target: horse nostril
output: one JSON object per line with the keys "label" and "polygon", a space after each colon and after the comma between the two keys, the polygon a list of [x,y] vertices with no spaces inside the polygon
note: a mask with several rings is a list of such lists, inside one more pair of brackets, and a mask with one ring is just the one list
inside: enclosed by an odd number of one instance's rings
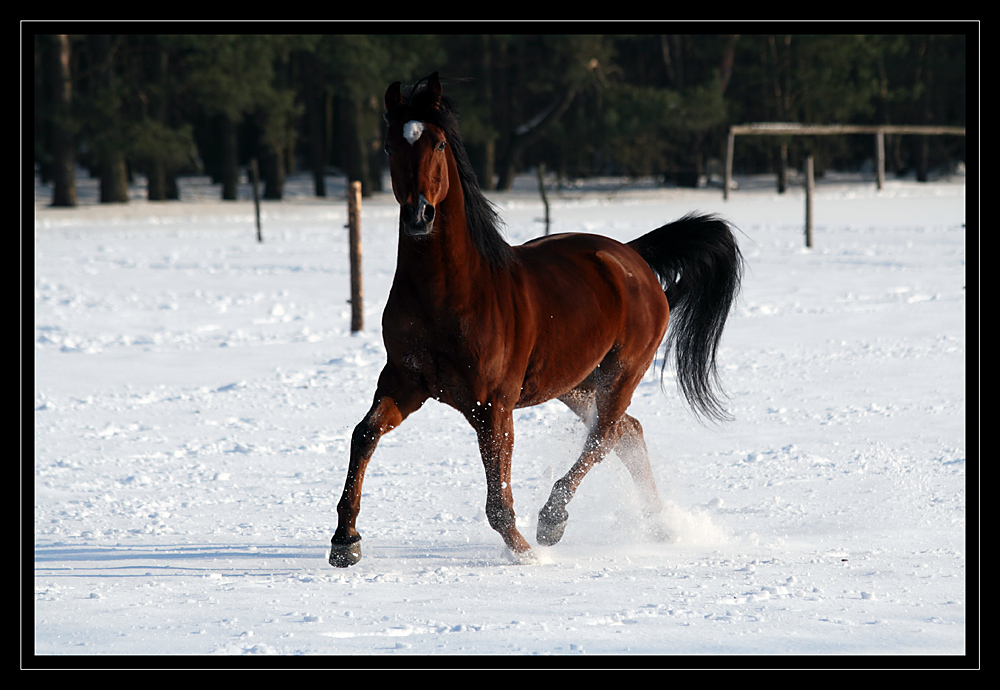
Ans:
{"label": "horse nostril", "polygon": [[400,211],[400,218],[402,222],[403,228],[407,235],[414,237],[418,237],[430,234],[435,216],[435,210],[434,206],[427,203],[422,197],[416,206],[407,203],[401,204]]}
{"label": "horse nostril", "polygon": [[407,203],[402,206],[402,217],[405,223],[415,226],[419,226],[428,225],[433,222],[435,215],[435,207],[429,203],[421,196],[416,206]]}

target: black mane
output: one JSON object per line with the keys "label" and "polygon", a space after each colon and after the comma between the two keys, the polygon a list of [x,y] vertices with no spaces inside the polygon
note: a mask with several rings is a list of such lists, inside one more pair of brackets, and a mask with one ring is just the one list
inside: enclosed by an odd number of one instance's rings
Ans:
{"label": "black mane", "polygon": [[401,105],[386,114],[386,120],[416,120],[437,126],[444,132],[455,159],[464,196],[466,213],[466,221],[474,244],[483,258],[493,267],[503,267],[516,260],[512,247],[507,243],[500,230],[502,223],[497,209],[483,194],[459,133],[457,108],[453,102],[443,95],[436,99],[427,89],[422,79],[412,89]]}

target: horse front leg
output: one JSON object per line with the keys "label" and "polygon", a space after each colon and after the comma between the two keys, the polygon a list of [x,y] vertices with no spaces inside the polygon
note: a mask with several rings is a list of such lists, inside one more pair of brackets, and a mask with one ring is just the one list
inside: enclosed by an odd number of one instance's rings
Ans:
{"label": "horse front leg", "polygon": [[354,429],[351,441],[349,467],[342,496],[337,506],[338,526],[331,540],[329,563],[336,567],[346,567],[356,564],[361,558],[360,534],[356,531],[356,520],[359,513],[363,481],[366,468],[381,437],[397,426],[411,413],[420,407],[426,398],[414,389],[389,385],[394,379],[384,369],[372,406],[360,423]]}
{"label": "horse front leg", "polygon": [[470,421],[476,430],[487,482],[486,514],[491,527],[500,534],[513,557],[520,562],[530,561],[531,547],[516,528],[511,481],[511,464],[514,441],[513,417],[511,411],[487,402],[482,411],[470,416]]}

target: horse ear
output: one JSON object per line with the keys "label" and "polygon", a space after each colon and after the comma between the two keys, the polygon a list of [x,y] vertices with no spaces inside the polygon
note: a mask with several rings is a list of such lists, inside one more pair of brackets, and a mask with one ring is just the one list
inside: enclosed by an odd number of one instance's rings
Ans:
{"label": "horse ear", "polygon": [[401,82],[397,81],[388,86],[384,99],[386,110],[390,110],[402,103],[401,86]]}
{"label": "horse ear", "polygon": [[432,104],[436,108],[440,105],[442,93],[443,93],[439,77],[439,73],[435,70],[427,79],[427,84],[428,92],[431,96]]}

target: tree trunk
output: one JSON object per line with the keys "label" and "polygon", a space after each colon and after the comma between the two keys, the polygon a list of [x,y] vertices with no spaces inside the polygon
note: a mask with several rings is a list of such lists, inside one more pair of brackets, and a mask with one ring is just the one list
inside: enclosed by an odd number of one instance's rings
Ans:
{"label": "tree trunk", "polygon": [[349,181],[360,181],[362,185],[362,196],[369,196],[374,188],[371,171],[371,158],[368,144],[370,140],[369,130],[363,112],[365,108],[364,104],[359,102],[353,95],[345,94],[341,101],[343,115],[342,122],[344,123],[343,140],[344,168]]}
{"label": "tree trunk", "polygon": [[788,147],[787,143],[783,142],[779,146],[776,154],[777,182],[777,190],[780,195],[787,191],[789,179],[788,160]]}
{"label": "tree trunk", "polygon": [[279,148],[265,144],[264,149],[261,153],[261,171],[264,184],[263,198],[269,200],[281,200],[283,196],[283,188],[285,175],[283,151]]}
{"label": "tree trunk", "polygon": [[494,172],[496,168],[496,144],[495,140],[491,139],[479,145],[479,163],[477,175],[481,188],[486,191],[493,191],[497,186],[495,181]]}
{"label": "tree trunk", "polygon": [[[707,132],[699,129],[692,132],[688,152],[683,165],[677,176],[678,185],[682,187],[691,188],[697,187],[704,172],[704,149]],[[718,70],[719,78],[718,88],[720,97],[724,95],[727,86],[731,77],[735,56],[735,49],[739,35],[730,35],[720,57]],[[666,46],[664,50],[665,60],[668,53]],[[672,52],[680,53],[679,49]]]}
{"label": "tree trunk", "polygon": [[[118,100],[113,96],[109,99],[109,105],[103,106],[101,110],[102,121],[97,125],[102,143],[96,152],[97,164],[100,180],[100,203],[119,203],[128,201],[128,177],[125,156],[120,136],[122,130],[121,115]],[[114,66],[112,37],[108,35],[94,35],[89,37],[96,68],[93,87],[95,94],[114,93],[116,76]]]}
{"label": "tree trunk", "polygon": [[162,201],[168,199],[168,187],[166,165],[161,161],[154,161],[147,165],[146,175],[147,179],[147,199],[150,201]]}
{"label": "tree trunk", "polygon": [[236,125],[228,115],[222,114],[220,118],[220,130],[222,150],[222,200],[236,200],[238,196],[239,165],[238,158],[238,142]]}
{"label": "tree trunk", "polygon": [[[147,188],[147,200],[152,201],[160,201],[180,198],[176,181],[176,173],[166,162],[162,157],[158,159],[146,162]],[[159,87],[160,96],[149,100],[150,118],[167,126],[168,121],[167,84],[168,77],[169,57],[167,52],[161,45],[157,47],[151,66],[150,75],[151,81]]]}
{"label": "tree trunk", "polygon": [[71,207],[78,205],[75,181],[75,161],[73,136],[68,127],[68,122],[72,100],[72,84],[70,70],[71,48],[67,34],[48,37],[49,44],[47,48],[48,70],[53,108],[52,129],[52,175],[53,187],[52,206]]}
{"label": "tree trunk", "polygon": [[128,176],[125,155],[120,151],[109,151],[102,155],[99,167],[100,185],[100,203],[123,203],[128,201]]}
{"label": "tree trunk", "polygon": [[685,188],[697,188],[704,168],[702,149],[705,136],[701,131],[691,132],[687,155],[683,159],[683,165],[677,174],[677,185]]}
{"label": "tree trunk", "polygon": [[526,148],[537,139],[568,110],[576,95],[577,89],[572,86],[568,86],[565,91],[557,96],[546,110],[540,113],[529,122],[522,125],[512,134],[503,163],[500,168],[500,174],[497,188],[501,190],[509,190],[512,185],[520,163],[522,155]]}
{"label": "tree trunk", "polygon": [[383,107],[381,99],[371,97],[363,107],[362,112],[362,122],[360,129],[368,134],[362,140],[363,150],[367,152],[368,164],[368,194],[383,191],[382,172],[386,162],[386,158],[383,147],[382,120],[381,116]]}
{"label": "tree trunk", "polygon": [[321,87],[314,85],[311,79],[307,79],[305,112],[307,135],[309,146],[309,165],[313,178],[314,194],[318,197],[326,197],[326,189],[324,172],[327,159],[325,153],[326,149],[324,132],[325,104],[325,95]]}
{"label": "tree trunk", "polygon": [[[494,113],[493,102],[493,85],[494,47],[495,41],[491,35],[483,35],[479,37],[480,49],[479,79],[483,113]],[[496,140],[492,137],[474,146],[475,153],[470,153],[481,188],[486,191],[490,191],[495,188],[494,175],[496,160]],[[487,121],[487,130],[492,130],[492,123]]]}
{"label": "tree trunk", "polygon": [[[770,62],[771,74],[770,95],[773,99],[772,107],[777,121],[785,121],[789,109],[786,102],[789,96],[785,82],[789,77],[787,73],[789,66],[789,53],[791,41],[791,36],[786,35],[780,41],[775,35],[769,35],[767,41],[768,53],[765,54],[765,60]],[[775,155],[775,161],[777,169],[778,192],[783,193],[787,190],[788,182],[788,143],[782,140]]]}
{"label": "tree trunk", "polygon": [[661,50],[669,84],[674,90],[679,90],[683,89],[685,84],[683,64],[683,52],[681,46],[681,37],[677,35],[660,35]]}

